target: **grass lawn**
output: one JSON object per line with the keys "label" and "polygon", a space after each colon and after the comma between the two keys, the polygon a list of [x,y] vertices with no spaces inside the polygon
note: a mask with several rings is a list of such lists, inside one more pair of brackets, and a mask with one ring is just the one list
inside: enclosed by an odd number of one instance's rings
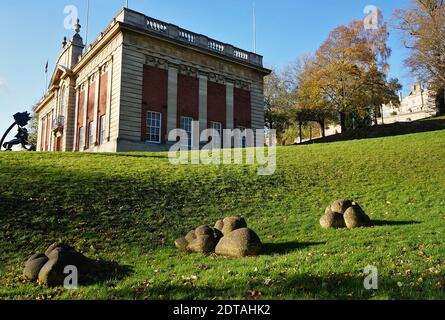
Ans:
{"label": "grass lawn", "polygon": [[[255,166],[171,166],[165,154],[100,154],[0,153],[0,299],[331,299],[396,299],[445,298],[445,130],[431,132],[356,141],[278,148],[277,171],[273,176],[257,176]],[[26,257],[58,240],[67,241],[87,256],[102,261],[103,271],[94,284],[69,291],[59,288],[48,289],[25,281],[21,274]],[[174,239],[202,223],[214,224],[216,220],[229,215],[240,215],[246,218],[250,227],[258,233],[266,246],[260,257],[240,259],[179,253],[174,247]],[[351,198],[358,201],[376,223],[373,228],[349,230],[322,230],[318,222],[326,206],[336,198]],[[374,264],[379,269],[379,289],[374,292],[363,289],[364,267]]]}

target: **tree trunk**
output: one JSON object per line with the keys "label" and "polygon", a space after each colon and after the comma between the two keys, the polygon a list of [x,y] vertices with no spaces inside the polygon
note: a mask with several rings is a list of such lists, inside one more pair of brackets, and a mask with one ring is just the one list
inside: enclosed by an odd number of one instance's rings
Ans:
{"label": "tree trunk", "polygon": [[340,118],[341,132],[343,133],[347,131],[346,122],[346,114],[344,112],[340,112]]}
{"label": "tree trunk", "polygon": [[303,122],[299,121],[299,131],[300,145],[303,141],[303,136],[302,127],[302,123]]}
{"label": "tree trunk", "polygon": [[380,107],[375,107],[374,110],[374,125],[377,126],[378,124],[378,114]]}
{"label": "tree trunk", "polygon": [[380,106],[381,118],[382,119],[381,124],[384,125],[384,119],[383,110],[383,106]]}
{"label": "tree trunk", "polygon": [[441,115],[445,114],[445,89],[441,89],[437,91],[436,98],[436,105],[438,109],[439,114]]}
{"label": "tree trunk", "polygon": [[322,137],[325,138],[326,136],[325,124],[325,120],[321,119],[318,122],[320,126]]}

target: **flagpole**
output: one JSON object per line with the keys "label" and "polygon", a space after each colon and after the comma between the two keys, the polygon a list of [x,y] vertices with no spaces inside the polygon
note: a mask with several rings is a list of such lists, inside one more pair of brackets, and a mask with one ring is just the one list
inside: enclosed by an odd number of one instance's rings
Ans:
{"label": "flagpole", "polygon": [[89,23],[90,7],[90,0],[87,0],[87,11],[86,26],[86,30],[85,47],[89,46],[88,45],[88,39]]}
{"label": "flagpole", "polygon": [[257,47],[256,30],[256,0],[253,0],[253,45],[254,53],[258,52],[257,51]]}
{"label": "flagpole", "polygon": [[44,96],[47,92],[48,88],[48,69],[49,63],[48,60],[45,66],[45,80],[46,82],[44,90]]}

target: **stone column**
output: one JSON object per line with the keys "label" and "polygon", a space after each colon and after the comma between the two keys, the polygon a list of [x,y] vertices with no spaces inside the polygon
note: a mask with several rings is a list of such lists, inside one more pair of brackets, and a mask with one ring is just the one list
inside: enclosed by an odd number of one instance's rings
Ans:
{"label": "stone column", "polygon": [[207,129],[208,123],[207,111],[208,105],[207,93],[208,83],[208,76],[204,74],[199,74],[199,112],[200,132],[201,132],[206,129]]}
{"label": "stone column", "polygon": [[252,129],[256,130],[257,129],[264,129],[264,123],[265,119],[264,110],[264,103],[263,86],[263,82],[255,82],[251,84],[251,116],[252,114],[251,125]]}
{"label": "stone column", "polygon": [[174,66],[169,66],[168,71],[168,98],[167,121],[167,137],[171,130],[177,129],[177,102],[178,80],[178,68]]}
{"label": "stone column", "polygon": [[78,86],[75,90],[75,102],[74,107],[75,105],[74,122],[73,142],[72,152],[78,151],[80,151],[75,149],[77,149],[78,133],[78,124],[77,126],[78,120],[80,115],[78,114],[79,106],[79,101],[81,86]]}
{"label": "stone column", "polygon": [[77,92],[73,78],[69,78],[69,82],[67,86],[65,101],[65,107],[63,139],[63,143],[62,150],[65,151],[72,151],[74,147],[75,126],[76,108]]}
{"label": "stone column", "polygon": [[226,128],[229,129],[234,129],[234,83],[229,81],[226,81]]}

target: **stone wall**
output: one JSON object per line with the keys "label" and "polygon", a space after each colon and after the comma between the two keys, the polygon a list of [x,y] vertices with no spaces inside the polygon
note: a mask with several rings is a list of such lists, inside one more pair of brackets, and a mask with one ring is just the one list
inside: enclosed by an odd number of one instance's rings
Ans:
{"label": "stone wall", "polygon": [[[235,89],[248,93],[240,96],[248,97],[251,110],[240,114],[242,118],[247,115],[250,119],[244,122],[248,124],[243,126],[261,130],[264,126],[263,73],[253,68],[227,60],[200,52],[190,47],[180,45],[151,37],[139,32],[124,30],[124,41],[122,52],[122,74],[121,101],[119,131],[119,142],[126,151],[129,145],[136,147],[135,151],[148,151],[166,148],[154,145],[141,141],[141,135],[144,131],[141,115],[143,116],[144,67],[149,66],[163,70],[167,73],[167,135],[170,130],[179,127],[178,115],[189,116],[200,122],[200,130],[208,128],[208,122],[217,120],[224,116],[223,128],[235,128]],[[206,93],[213,92],[212,87],[219,84],[223,88],[225,108],[224,112],[212,110],[220,107],[221,98],[215,99],[215,106]],[[218,118],[213,120],[208,116]]]}
{"label": "stone wall", "polygon": [[[67,151],[108,152],[116,152],[119,130],[121,82],[122,50],[122,34],[118,33],[102,48],[95,54],[92,50],[89,54],[93,57],[82,57],[88,62],[80,63],[75,69],[76,77],[76,93],[75,114],[76,122],[81,123],[85,133],[84,141],[87,142],[87,132],[88,120],[94,121],[94,142],[99,141],[99,130],[98,115],[104,112],[101,108],[105,108],[105,136],[103,144],[100,145],[96,143],[90,146],[81,146],[77,149],[78,133],[78,128],[74,133],[72,149]],[[100,93],[104,90],[100,88],[101,80],[106,75],[107,79],[106,84],[106,102],[101,101]],[[81,92],[90,99],[84,99],[83,104],[83,108],[79,108],[79,99]],[[90,102],[90,119],[87,118],[87,107]],[[94,94],[89,93],[90,88],[94,90]],[[80,109],[83,114],[78,114]],[[105,106],[99,106],[100,102]]]}

